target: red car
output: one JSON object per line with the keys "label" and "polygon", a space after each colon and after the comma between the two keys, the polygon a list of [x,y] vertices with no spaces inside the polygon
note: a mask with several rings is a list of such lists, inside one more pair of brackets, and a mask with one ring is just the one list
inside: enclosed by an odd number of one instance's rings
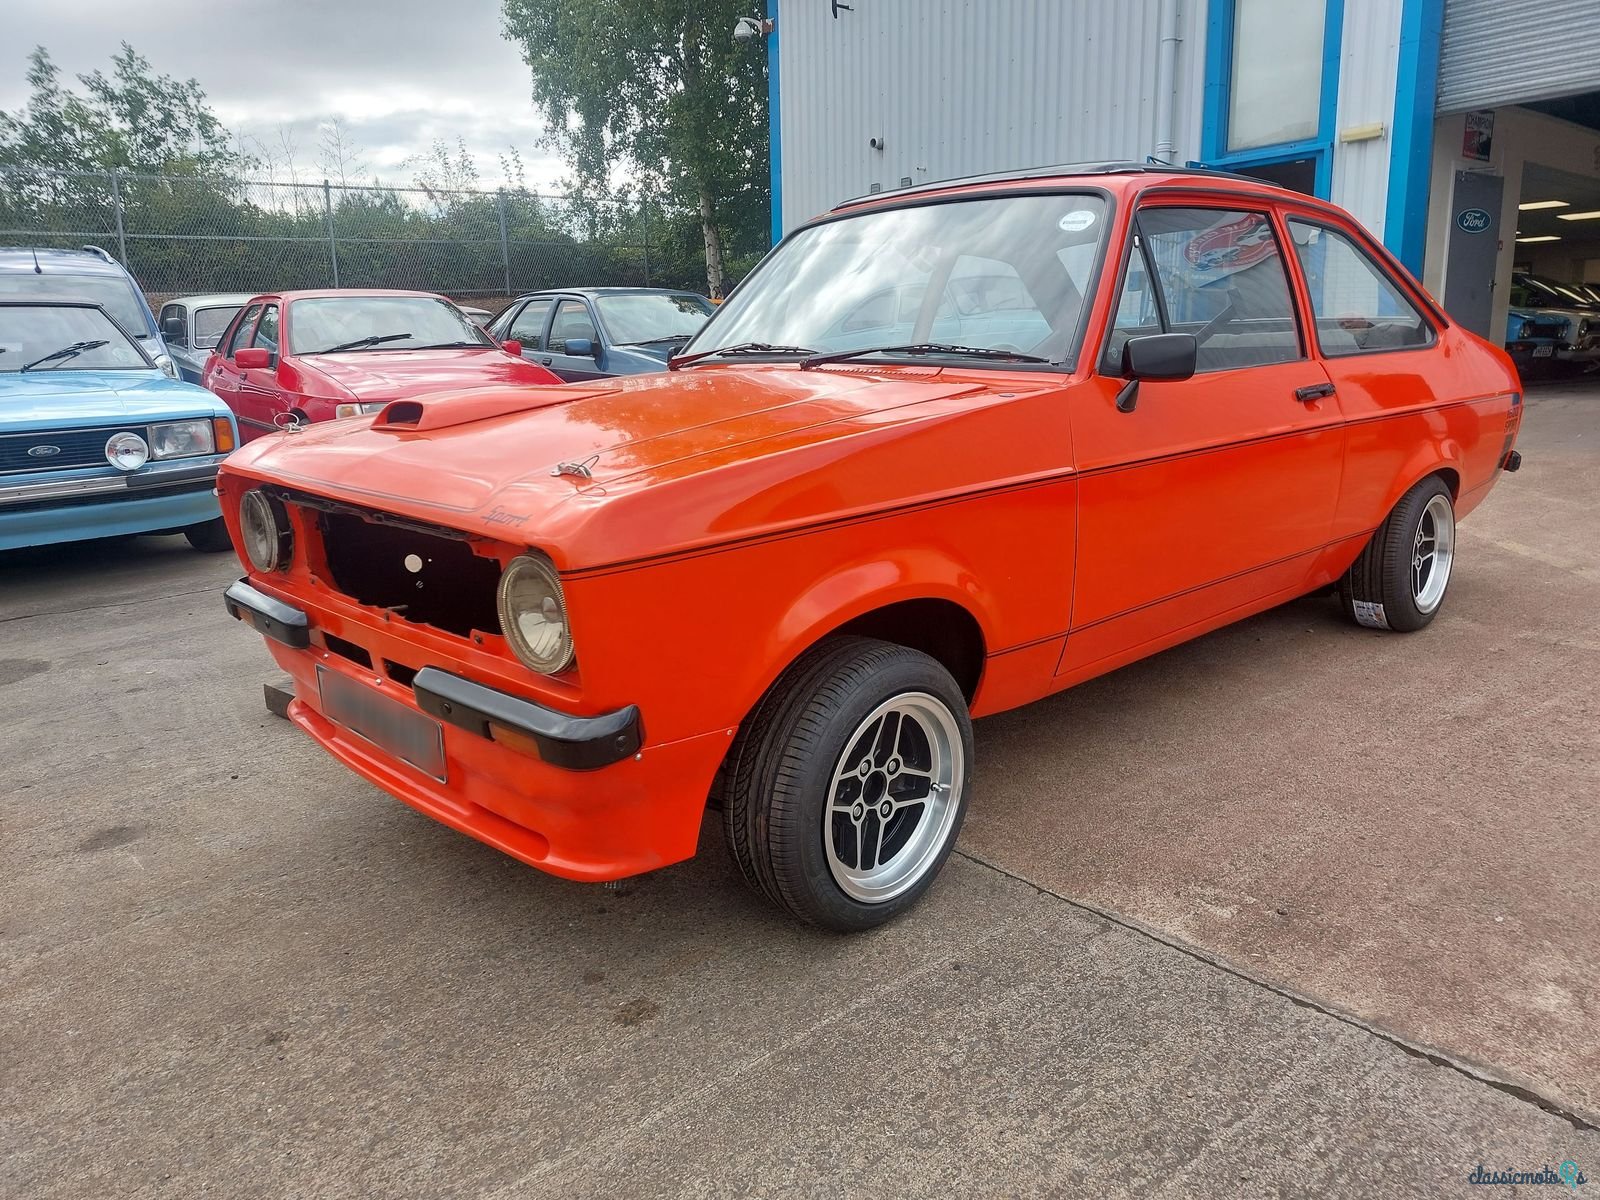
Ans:
{"label": "red car", "polygon": [[[295,690],[286,715],[359,775],[434,818],[547,872],[596,882],[647,871],[694,855],[708,801],[742,877],[790,914],[835,930],[861,930],[901,913],[934,879],[959,834],[977,767],[970,721],[1059,691],[1265,609],[1331,587],[1354,623],[1428,638],[1425,649],[1396,650],[1386,687],[1427,695],[1430,655],[1481,652],[1490,636],[1467,620],[1435,622],[1456,568],[1485,579],[1495,562],[1457,559],[1456,527],[1519,462],[1520,382],[1504,353],[1461,327],[1342,209],[1259,181],[1140,163],[962,180],[860,198],[786,236],[662,373],[551,387],[436,394],[390,404],[378,415],[240,449],[219,470],[220,504],[249,575],[226,589],[228,610],[260,631]],[[1130,736],[1160,736],[1153,707],[1127,718]],[[1072,738],[1057,712],[1036,717],[1037,736]],[[1360,703],[1366,679],[1353,670],[1338,703]],[[1433,752],[1442,778],[1454,760],[1447,745]]]}
{"label": "red car", "polygon": [[248,441],[294,422],[323,421],[376,411],[392,400],[437,391],[493,386],[543,385],[562,382],[554,373],[520,358],[520,343],[498,344],[452,302],[435,294],[406,291],[347,289],[282,292],[257,296],[240,310],[207,361],[200,381],[230,407],[238,419],[242,440]]}

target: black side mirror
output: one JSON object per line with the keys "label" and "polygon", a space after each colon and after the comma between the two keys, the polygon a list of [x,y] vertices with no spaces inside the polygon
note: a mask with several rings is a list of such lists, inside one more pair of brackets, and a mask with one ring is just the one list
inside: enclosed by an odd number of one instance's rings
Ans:
{"label": "black side mirror", "polygon": [[170,342],[181,345],[186,344],[186,331],[184,319],[175,315],[164,318],[161,323],[161,329],[163,337]]}
{"label": "black side mirror", "polygon": [[1121,369],[1127,381],[1117,395],[1116,404],[1119,411],[1130,412],[1136,407],[1140,381],[1180,381],[1192,377],[1197,369],[1198,343],[1194,335],[1186,333],[1163,333],[1130,338],[1123,346]]}

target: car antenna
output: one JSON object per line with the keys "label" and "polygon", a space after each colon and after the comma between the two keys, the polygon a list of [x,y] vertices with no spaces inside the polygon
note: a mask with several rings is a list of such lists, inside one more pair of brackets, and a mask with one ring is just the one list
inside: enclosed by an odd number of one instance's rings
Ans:
{"label": "car antenna", "polygon": [[37,257],[37,248],[30,248],[34,262],[34,269],[36,274],[42,274],[42,268]]}

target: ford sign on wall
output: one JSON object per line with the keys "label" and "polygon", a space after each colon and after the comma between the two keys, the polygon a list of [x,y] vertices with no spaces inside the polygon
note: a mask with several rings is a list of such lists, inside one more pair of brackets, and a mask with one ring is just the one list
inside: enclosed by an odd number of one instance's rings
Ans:
{"label": "ford sign on wall", "polygon": [[1470,234],[1485,233],[1490,227],[1492,220],[1490,213],[1480,208],[1468,208],[1458,213],[1456,219],[1457,227]]}

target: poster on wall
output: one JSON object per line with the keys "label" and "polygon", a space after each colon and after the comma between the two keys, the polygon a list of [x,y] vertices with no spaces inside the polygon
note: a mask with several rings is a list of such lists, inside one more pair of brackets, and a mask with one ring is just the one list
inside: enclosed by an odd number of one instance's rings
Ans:
{"label": "poster on wall", "polygon": [[1494,114],[1492,109],[1466,112],[1462,151],[1463,157],[1484,162],[1490,162],[1493,136]]}

